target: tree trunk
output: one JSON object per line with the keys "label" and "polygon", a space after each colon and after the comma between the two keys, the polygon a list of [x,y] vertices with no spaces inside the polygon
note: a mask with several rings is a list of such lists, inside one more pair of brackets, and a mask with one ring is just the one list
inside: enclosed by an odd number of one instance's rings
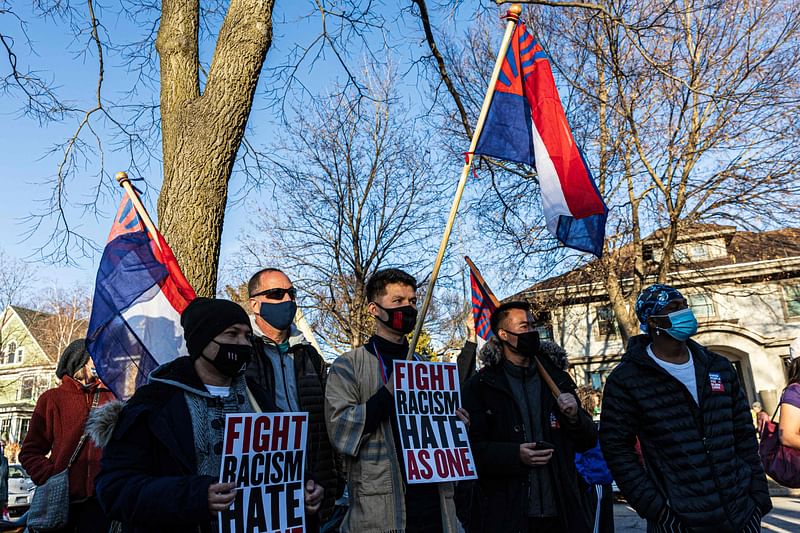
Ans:
{"label": "tree trunk", "polygon": [[187,278],[199,295],[212,296],[216,293],[217,271],[229,180],[250,112],[262,66],[272,41],[272,13],[274,0],[232,0],[221,29],[204,92],[200,93],[198,39],[199,17],[199,0],[163,0],[161,21],[156,42],[161,68],[161,106],[164,177],[158,203],[159,224]]}

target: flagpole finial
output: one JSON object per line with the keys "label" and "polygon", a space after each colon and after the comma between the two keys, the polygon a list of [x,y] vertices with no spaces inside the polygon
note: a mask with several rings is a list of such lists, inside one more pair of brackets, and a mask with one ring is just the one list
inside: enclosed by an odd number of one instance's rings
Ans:
{"label": "flagpole finial", "polygon": [[510,19],[508,18],[513,18],[515,21],[519,19],[522,12],[522,5],[518,3],[513,3],[509,8],[507,12],[503,18]]}
{"label": "flagpole finial", "polygon": [[116,181],[122,186],[125,182],[130,182],[130,180],[126,172],[123,171],[115,173],[115,177]]}

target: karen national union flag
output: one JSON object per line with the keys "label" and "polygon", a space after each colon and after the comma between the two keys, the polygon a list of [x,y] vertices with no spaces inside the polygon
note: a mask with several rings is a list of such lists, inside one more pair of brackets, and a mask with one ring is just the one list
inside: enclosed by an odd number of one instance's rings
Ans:
{"label": "karen national union flag", "polygon": [[584,158],[573,137],[558,94],[548,59],[542,47],[527,31],[523,23],[518,23],[504,59],[485,123],[477,143],[474,153],[535,166],[540,184],[544,214],[549,232],[566,246],[600,256],[603,248],[607,210]]}
{"label": "karen national union flag", "polygon": [[101,380],[120,398],[129,398],[138,386],[144,384],[150,372],[159,365],[187,353],[179,316],[196,294],[183,275],[172,252],[160,234],[151,235],[146,229],[131,200],[126,197],[121,202],[105,248],[98,271],[87,340],[87,346]]}

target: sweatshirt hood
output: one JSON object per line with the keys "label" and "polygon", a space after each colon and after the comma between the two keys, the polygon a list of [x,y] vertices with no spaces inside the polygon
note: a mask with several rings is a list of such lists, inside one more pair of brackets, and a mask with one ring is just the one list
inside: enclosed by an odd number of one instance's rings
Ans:
{"label": "sweatshirt hood", "polygon": [[161,365],[152,371],[148,379],[148,383],[159,383],[180,389],[186,392],[209,398],[214,397],[208,391],[197,374],[194,368],[194,362],[187,355]]}

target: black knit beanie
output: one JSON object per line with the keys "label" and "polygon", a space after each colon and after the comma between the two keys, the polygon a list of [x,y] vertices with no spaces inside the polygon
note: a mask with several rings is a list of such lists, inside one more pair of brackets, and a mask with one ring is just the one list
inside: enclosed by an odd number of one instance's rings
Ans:
{"label": "black knit beanie", "polygon": [[65,349],[61,355],[56,368],[56,376],[60,379],[67,375],[71,377],[89,361],[90,355],[86,347],[86,340],[83,337],[70,343]]}
{"label": "black knit beanie", "polygon": [[181,316],[181,324],[184,330],[184,336],[190,356],[194,359],[199,357],[204,349],[211,341],[215,337],[229,327],[235,324],[241,324],[250,325],[250,320],[244,309],[237,304],[229,300],[198,297],[186,307]]}

